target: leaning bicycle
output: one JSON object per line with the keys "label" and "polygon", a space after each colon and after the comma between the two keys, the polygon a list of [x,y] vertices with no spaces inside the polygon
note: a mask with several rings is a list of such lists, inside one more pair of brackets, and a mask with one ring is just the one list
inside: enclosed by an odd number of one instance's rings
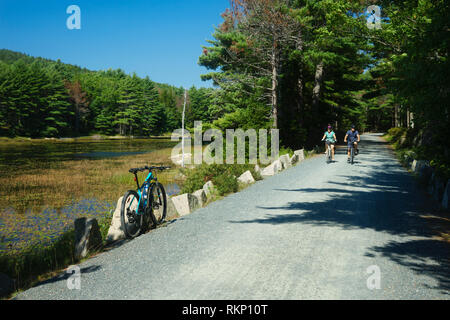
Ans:
{"label": "leaning bicycle", "polygon": [[[162,184],[158,182],[156,172],[170,169],[170,167],[161,166],[157,167],[155,166],[151,167],[147,167],[130,169],[129,172],[135,175],[134,179],[137,185],[137,190],[130,190],[125,193],[121,206],[121,221],[124,232],[127,238],[135,238],[145,231],[151,224],[155,227],[161,224],[165,221],[167,210],[167,198],[165,190]],[[150,172],[144,182],[140,186],[138,176],[138,172],[146,172]]]}

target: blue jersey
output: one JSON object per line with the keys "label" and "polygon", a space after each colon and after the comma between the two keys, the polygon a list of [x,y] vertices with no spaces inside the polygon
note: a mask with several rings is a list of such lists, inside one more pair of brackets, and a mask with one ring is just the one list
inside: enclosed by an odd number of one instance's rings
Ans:
{"label": "blue jersey", "polygon": [[353,143],[358,141],[358,138],[359,132],[355,130],[355,132],[352,132],[350,129],[347,133],[348,137],[348,144]]}

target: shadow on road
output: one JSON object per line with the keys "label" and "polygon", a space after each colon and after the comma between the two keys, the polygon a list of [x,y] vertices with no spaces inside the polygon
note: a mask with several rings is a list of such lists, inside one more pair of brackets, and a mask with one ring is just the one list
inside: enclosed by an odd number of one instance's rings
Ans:
{"label": "shadow on road", "polygon": [[[438,240],[434,231],[430,228],[424,215],[428,214],[433,206],[415,184],[413,177],[404,170],[400,169],[399,164],[387,158],[380,158],[380,161],[363,175],[337,176],[338,181],[329,181],[328,186],[336,186],[322,189],[307,188],[297,189],[276,189],[275,192],[298,192],[298,198],[302,200],[302,195],[317,193],[320,201],[307,202],[303,201],[287,203],[283,206],[263,207],[258,208],[274,212],[259,219],[236,221],[230,223],[290,224],[299,223],[314,226],[330,226],[340,228],[344,230],[363,229],[369,229],[398,236],[419,237],[419,239],[408,238],[403,241],[392,241],[383,246],[368,248],[367,256],[381,255],[400,265],[408,267],[416,273],[429,276],[437,280],[439,284],[435,289],[448,294],[450,290],[450,246],[448,242]],[[375,142],[370,144],[370,149],[377,150],[383,143]]]}
{"label": "shadow on road", "polygon": [[[65,281],[69,279],[74,274],[65,272],[53,278],[43,281],[39,283],[35,286],[33,287],[36,287],[61,281]],[[92,273],[101,270],[101,266],[90,266],[88,267],[82,268],[80,269],[80,273],[81,275],[89,273]]]}

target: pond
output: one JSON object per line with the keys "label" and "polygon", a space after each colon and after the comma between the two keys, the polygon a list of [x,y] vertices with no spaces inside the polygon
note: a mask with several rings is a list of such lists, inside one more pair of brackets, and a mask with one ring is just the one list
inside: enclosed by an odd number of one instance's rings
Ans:
{"label": "pond", "polygon": [[103,159],[131,155],[148,153],[156,150],[173,147],[176,143],[167,138],[159,139],[109,139],[105,140],[83,139],[57,140],[41,140],[18,142],[0,142],[0,170],[6,166],[10,167],[13,166],[18,170],[22,166],[32,166],[37,163],[40,167],[48,165],[56,161],[87,159]]}

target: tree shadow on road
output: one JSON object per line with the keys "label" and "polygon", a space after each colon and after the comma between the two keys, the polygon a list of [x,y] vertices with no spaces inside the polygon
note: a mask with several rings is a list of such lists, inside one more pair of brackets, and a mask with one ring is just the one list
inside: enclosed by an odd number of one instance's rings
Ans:
{"label": "tree shadow on road", "polygon": [[[420,274],[424,274],[437,280],[439,284],[434,289],[447,293],[450,291],[450,243],[436,239],[436,233],[429,226],[427,220],[424,216],[430,213],[432,206],[431,202],[415,184],[414,179],[405,171],[400,169],[399,165],[386,161],[364,175],[340,176],[339,182],[329,181],[329,188],[275,189],[274,192],[297,192],[299,199],[312,193],[317,193],[321,201],[305,202],[307,201],[289,202],[282,206],[262,207],[257,208],[274,212],[262,218],[250,220],[230,221],[234,223],[242,223],[247,224],[254,223],[278,225],[299,223],[314,226],[327,226],[340,228],[344,230],[369,229],[398,236],[409,237],[403,241],[393,241],[383,246],[368,248],[367,256],[381,255],[400,265],[406,266],[414,272]],[[420,239],[410,239],[416,236]]]}
{"label": "tree shadow on road", "polygon": [[444,294],[450,295],[450,262],[448,257],[450,248],[449,243],[432,238],[427,239],[413,240],[405,242],[398,242],[392,241],[383,246],[373,247],[369,249],[369,253],[377,253],[403,266],[407,267],[416,273],[426,275],[434,278],[438,282],[437,286],[433,287],[426,285],[429,288],[439,290]]}

